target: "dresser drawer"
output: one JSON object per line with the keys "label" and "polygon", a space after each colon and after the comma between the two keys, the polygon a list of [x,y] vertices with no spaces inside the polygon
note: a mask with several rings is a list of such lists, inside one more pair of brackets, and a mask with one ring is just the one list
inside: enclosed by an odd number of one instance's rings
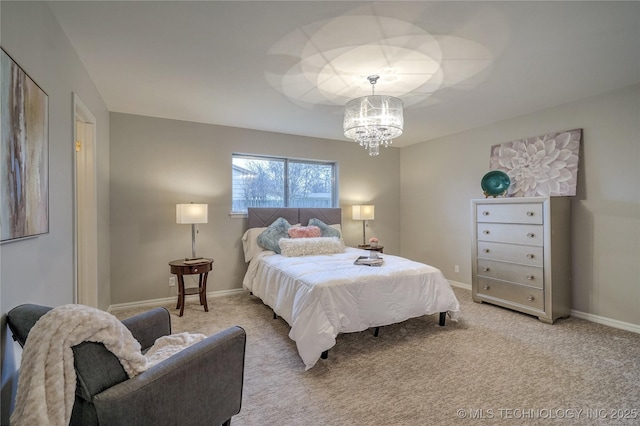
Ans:
{"label": "dresser drawer", "polygon": [[478,241],[477,246],[477,257],[482,259],[497,260],[521,264],[525,265],[543,267],[543,247],[519,245],[500,243]]}
{"label": "dresser drawer", "polygon": [[512,224],[484,223],[477,223],[477,239],[483,241],[501,242],[508,243],[542,246],[544,241],[543,236],[543,225]]}
{"label": "dresser drawer", "polygon": [[539,267],[521,265],[517,264],[495,261],[484,259],[477,259],[477,274],[484,277],[493,278],[539,288],[542,289],[544,285],[544,278],[543,269]]}
{"label": "dresser drawer", "polygon": [[477,294],[503,300],[536,309],[544,310],[544,303],[543,290],[531,287],[518,285],[482,277],[478,277],[478,287]]}
{"label": "dresser drawer", "polygon": [[477,222],[510,223],[537,224],[543,224],[542,204],[538,203],[515,203],[513,204],[477,204],[476,217]]}

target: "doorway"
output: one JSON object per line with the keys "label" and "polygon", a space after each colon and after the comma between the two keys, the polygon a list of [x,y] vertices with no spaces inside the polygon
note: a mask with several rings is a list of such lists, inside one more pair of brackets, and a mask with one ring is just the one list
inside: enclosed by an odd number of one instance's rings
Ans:
{"label": "doorway", "polygon": [[75,196],[75,262],[76,266],[75,275],[75,303],[98,308],[98,253],[96,167],[96,121],[94,116],[76,94],[74,94],[74,114],[75,118],[74,133],[75,174],[74,182]]}

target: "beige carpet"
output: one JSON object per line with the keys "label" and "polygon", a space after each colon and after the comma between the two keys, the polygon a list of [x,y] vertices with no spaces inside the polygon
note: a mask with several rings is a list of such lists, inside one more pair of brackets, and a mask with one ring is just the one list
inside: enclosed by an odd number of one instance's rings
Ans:
{"label": "beige carpet", "polygon": [[[340,335],[327,360],[322,360],[306,373],[293,343],[288,337],[289,326],[281,319],[272,320],[272,311],[254,296],[242,294],[208,299],[210,312],[206,314],[194,299],[187,300],[184,317],[178,317],[174,305],[166,305],[172,313],[173,332],[189,331],[210,334],[235,324],[244,327],[248,335],[243,403],[241,413],[233,418],[232,425],[384,425],[519,424],[640,424],[640,335],[573,318],[561,320],[549,326],[532,317],[490,305],[473,303],[468,290],[454,288],[461,303],[460,321],[440,328],[436,314],[381,328],[377,339],[370,331]],[[126,318],[143,309],[114,312],[119,318]]]}

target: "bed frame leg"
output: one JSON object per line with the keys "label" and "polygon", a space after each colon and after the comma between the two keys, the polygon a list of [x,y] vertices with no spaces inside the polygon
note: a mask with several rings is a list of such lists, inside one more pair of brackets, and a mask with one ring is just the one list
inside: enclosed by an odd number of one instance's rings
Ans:
{"label": "bed frame leg", "polygon": [[374,337],[378,337],[379,333],[379,327],[375,327],[374,330],[373,335]]}
{"label": "bed frame leg", "polygon": [[441,326],[445,326],[446,318],[446,312],[440,312],[439,317],[439,325]]}
{"label": "bed frame leg", "polygon": [[328,359],[328,350],[326,350],[322,352],[321,357],[323,359]]}
{"label": "bed frame leg", "polygon": [[277,319],[278,318],[276,313],[275,312],[274,310],[273,315],[273,319]]}

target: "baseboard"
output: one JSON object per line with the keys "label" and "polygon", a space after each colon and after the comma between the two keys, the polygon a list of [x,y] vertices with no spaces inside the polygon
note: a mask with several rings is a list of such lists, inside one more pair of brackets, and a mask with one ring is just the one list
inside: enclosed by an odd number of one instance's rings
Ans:
{"label": "baseboard", "polygon": [[462,288],[467,290],[471,291],[472,288],[470,284],[467,284],[451,280],[448,280],[451,286]]}
{"label": "baseboard", "polygon": [[[158,306],[170,303],[177,303],[177,296],[172,296],[170,297],[147,300],[110,305],[107,312],[111,312],[115,311],[134,308]],[[207,297],[220,297],[235,294],[246,292],[246,290],[242,288],[238,289],[222,290],[219,291],[207,292]],[[199,298],[200,297],[197,294],[193,295],[185,295],[186,300]]]}
{"label": "baseboard", "polygon": [[[615,328],[640,334],[640,325],[633,324],[600,316],[575,310],[571,310],[571,316],[581,319]],[[150,306],[157,306],[176,302],[177,296],[163,298],[111,305],[107,308],[109,312],[126,309]],[[207,297],[219,297],[246,292],[246,289],[235,289],[216,291],[207,293]],[[471,291],[471,285],[451,280],[448,280],[451,286],[465,289]],[[186,299],[195,299],[198,295],[187,295]]]}
{"label": "baseboard", "polygon": [[[640,325],[628,323],[608,318],[575,310],[571,310],[570,316],[577,318],[619,329],[640,334]],[[451,286],[465,289],[471,291],[471,285],[450,280],[448,280]]]}
{"label": "baseboard", "polygon": [[579,311],[575,310],[571,310],[571,316],[582,319],[592,322],[636,333],[640,334],[640,325],[633,324],[600,316]]}

